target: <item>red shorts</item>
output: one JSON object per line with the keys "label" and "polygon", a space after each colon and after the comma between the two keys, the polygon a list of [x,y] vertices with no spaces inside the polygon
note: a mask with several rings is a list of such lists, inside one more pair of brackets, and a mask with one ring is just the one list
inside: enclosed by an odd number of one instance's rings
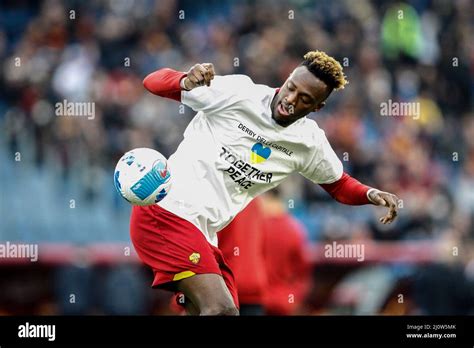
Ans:
{"label": "red shorts", "polygon": [[233,273],[225,261],[221,250],[209,243],[201,231],[191,223],[155,204],[150,206],[133,206],[130,225],[131,240],[140,259],[154,271],[153,287],[169,289],[170,283],[190,277],[196,274],[203,274],[214,273],[222,276],[232,296],[237,307],[239,307],[238,302],[237,290]]}

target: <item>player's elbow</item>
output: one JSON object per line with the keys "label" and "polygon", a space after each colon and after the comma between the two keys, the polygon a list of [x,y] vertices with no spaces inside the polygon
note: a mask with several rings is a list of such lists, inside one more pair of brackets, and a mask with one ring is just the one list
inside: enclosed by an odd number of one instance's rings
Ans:
{"label": "player's elbow", "polygon": [[185,73],[176,71],[168,68],[164,68],[151,73],[143,79],[143,84],[146,89],[153,94],[163,97],[175,100],[180,101],[181,97],[181,90],[180,81],[185,74]]}
{"label": "player's elbow", "polygon": [[144,87],[150,92],[157,95],[161,95],[162,94],[172,87],[168,81],[171,75],[174,75],[171,69],[164,68],[153,72],[149,74],[144,78],[143,83]]}
{"label": "player's elbow", "polygon": [[145,88],[152,93],[156,93],[155,88],[154,89],[155,84],[153,83],[155,79],[154,78],[154,73],[151,73],[145,77],[142,83]]}

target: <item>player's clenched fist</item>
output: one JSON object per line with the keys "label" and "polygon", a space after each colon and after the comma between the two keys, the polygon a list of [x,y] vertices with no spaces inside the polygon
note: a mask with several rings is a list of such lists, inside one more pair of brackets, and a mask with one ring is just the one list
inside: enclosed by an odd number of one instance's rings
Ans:
{"label": "player's clenched fist", "polygon": [[196,64],[187,72],[186,76],[182,81],[182,87],[187,90],[191,90],[197,87],[206,85],[210,87],[211,81],[214,77],[215,73],[214,71],[214,67],[212,63],[203,63],[201,64]]}

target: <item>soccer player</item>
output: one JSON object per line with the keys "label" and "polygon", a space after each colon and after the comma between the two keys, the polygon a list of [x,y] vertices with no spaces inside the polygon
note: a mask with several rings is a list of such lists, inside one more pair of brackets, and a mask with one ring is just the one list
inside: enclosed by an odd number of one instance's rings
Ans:
{"label": "soccer player", "polygon": [[335,59],[320,51],[311,51],[306,54],[302,63],[294,69],[281,88],[273,88],[255,83],[246,75],[215,76],[213,65],[208,63],[196,64],[186,73],[166,68],[153,72],[144,79],[144,87],[155,95],[176,100],[192,108],[197,113],[184,132],[184,138],[168,162],[173,178],[173,186],[168,195],[158,204],[145,207],[133,207],[131,218],[131,239],[139,256],[154,272],[153,286],[181,293],[188,313],[204,315],[237,315],[239,308],[234,277],[217,245],[217,232],[223,229],[256,196],[278,185],[291,173],[297,172],[313,182],[320,185],[337,201],[351,205],[374,204],[388,207],[388,213],[379,220],[383,223],[391,223],[397,215],[397,197],[393,194],[363,185],[343,171],[342,164],[331,147],[324,133],[315,122],[305,116],[321,109],[332,92],[343,88],[347,82],[341,66]]}

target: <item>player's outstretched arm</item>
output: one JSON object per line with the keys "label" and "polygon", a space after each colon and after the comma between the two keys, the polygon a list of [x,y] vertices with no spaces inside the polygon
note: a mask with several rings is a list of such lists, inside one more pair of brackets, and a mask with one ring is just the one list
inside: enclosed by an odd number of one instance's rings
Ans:
{"label": "player's outstretched arm", "polygon": [[156,95],[178,101],[181,101],[181,92],[183,89],[188,91],[200,86],[210,86],[211,82],[215,74],[213,65],[211,63],[195,64],[188,72],[182,72],[167,68],[160,69],[146,76],[143,82],[144,85],[147,90]]}
{"label": "player's outstretched arm", "polygon": [[343,173],[342,177],[334,183],[328,184],[321,184],[320,186],[325,190],[336,200],[341,203],[351,205],[356,205],[373,204],[379,206],[385,206],[389,208],[388,213],[379,220],[384,224],[391,223],[397,216],[397,204],[399,200],[396,195],[363,185],[357,180],[346,173]]}

